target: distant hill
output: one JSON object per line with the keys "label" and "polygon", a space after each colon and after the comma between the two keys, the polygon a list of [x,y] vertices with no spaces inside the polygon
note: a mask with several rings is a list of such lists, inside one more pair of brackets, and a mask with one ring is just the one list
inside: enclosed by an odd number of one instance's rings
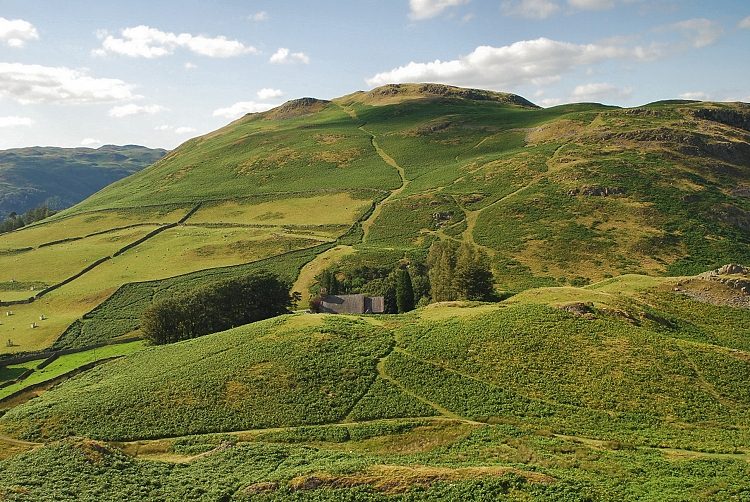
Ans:
{"label": "distant hill", "polygon": [[61,209],[71,206],[111,183],[136,172],[151,164],[164,156],[167,150],[147,148],[135,145],[116,146],[106,145],[96,149],[87,148],[30,147],[5,150],[0,151],[0,219],[12,212],[20,214],[35,207],[46,204],[53,209]]}

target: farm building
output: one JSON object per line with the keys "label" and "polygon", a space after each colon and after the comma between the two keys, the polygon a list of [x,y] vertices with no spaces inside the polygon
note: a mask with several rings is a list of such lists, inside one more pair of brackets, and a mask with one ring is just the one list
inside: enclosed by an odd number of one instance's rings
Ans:
{"label": "farm building", "polygon": [[329,295],[323,296],[320,307],[320,311],[325,313],[348,314],[359,314],[370,313],[379,314],[384,313],[384,297],[380,296],[376,297],[371,297],[360,294],[354,294],[350,295]]}

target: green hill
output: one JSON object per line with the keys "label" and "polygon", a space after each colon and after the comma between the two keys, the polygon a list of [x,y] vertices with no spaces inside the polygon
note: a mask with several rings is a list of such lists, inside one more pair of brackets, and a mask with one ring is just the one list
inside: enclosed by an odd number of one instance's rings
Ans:
{"label": "green hill", "polygon": [[[513,500],[570,500],[703,499],[708,492],[720,500],[747,493],[750,453],[750,397],[744,384],[750,376],[750,310],[701,304],[672,291],[675,279],[654,280],[635,276],[586,288],[538,289],[499,304],[437,304],[404,316],[366,317],[320,315],[286,316],[168,346],[151,348],[95,368],[6,413],[0,420],[0,434],[46,444],[0,463],[0,490],[12,499],[14,494],[60,496],[60,484],[81,497],[174,497],[267,496],[277,499],[377,499],[405,492],[412,499],[451,497],[478,500],[504,495]],[[582,313],[579,304],[559,299],[591,299]],[[695,278],[694,290],[702,290],[709,281]],[[109,489],[99,484],[100,476],[107,476]],[[36,465],[45,465],[44,476],[37,474]],[[67,439],[81,436],[101,441]]]}
{"label": "green hill", "polygon": [[27,147],[0,151],[0,219],[13,212],[20,214],[30,209],[46,204],[52,209],[61,209],[74,205],[105,186],[140,170],[163,157],[166,151],[162,149],[154,149],[133,145],[120,146],[106,145],[95,149],[83,148]]}
{"label": "green hill", "polygon": [[[0,348],[4,352],[29,351],[68,341],[126,335],[137,327],[137,318],[161,280],[193,284],[190,274],[214,268],[240,266],[307,248],[317,254],[338,243],[337,259],[350,263],[393,263],[409,253],[421,257],[434,239],[454,239],[475,244],[490,254],[498,289],[516,291],[535,286],[580,285],[621,274],[690,275],[731,262],[750,263],[750,137],[747,105],[739,103],[661,102],[626,110],[585,103],[542,109],[515,95],[429,84],[390,85],[328,101],[303,98],[264,113],[250,114],[212,133],[190,140],[150,167],[113,184],[53,218],[22,231],[0,237],[0,302],[26,299],[64,279],[102,259],[113,258],[30,305],[16,307],[16,315],[0,328],[0,336],[13,339],[14,346]],[[295,286],[305,294],[317,270],[330,259],[312,263]],[[50,318],[32,333],[27,327],[43,311]],[[310,258],[283,267],[292,278]],[[124,227],[132,229],[118,241],[109,239]],[[41,265],[55,254],[56,270]],[[112,243],[110,247],[90,246],[98,239]]]}
{"label": "green hill", "polygon": [[[694,102],[668,102],[627,109],[582,104],[540,109],[518,96],[433,85],[394,85],[354,94],[328,102],[306,98],[262,114],[250,114],[213,133],[188,141],[153,167],[107,188],[73,209],[69,214],[99,209],[255,196],[283,198],[289,193],[327,193],[333,190],[356,191],[373,200],[389,196],[366,227],[364,243],[371,247],[410,248],[426,246],[432,238],[451,236],[475,242],[492,252],[500,284],[512,288],[544,283],[551,285],[578,277],[594,280],[622,273],[692,274],[733,261],[748,261],[750,137],[747,105]],[[406,209],[413,215],[407,223],[397,217]],[[445,213],[451,219],[436,221],[435,213]]]}
{"label": "green hill", "polygon": [[750,317],[747,270],[734,266],[703,274],[726,263],[750,263],[750,109],[747,104],[668,101],[628,109],[576,103],[544,110],[516,95],[430,84],[388,85],[328,101],[304,97],[264,113],[250,114],[210,134],[189,140],[153,165],[115,183],[46,220],[0,236],[0,336],[2,357],[45,349],[81,349],[139,338],[140,315],[151,303],[221,280],[269,269],[305,295],[319,273],[331,267],[371,274],[405,260],[420,264],[435,240],[466,242],[487,252],[503,302],[494,303],[437,303],[400,316],[287,315],[169,346],[139,348],[142,341],[87,350],[44,368],[46,354],[0,368],[0,472],[0,499],[59,499],[461,500],[742,500],[750,491],[750,393]]}

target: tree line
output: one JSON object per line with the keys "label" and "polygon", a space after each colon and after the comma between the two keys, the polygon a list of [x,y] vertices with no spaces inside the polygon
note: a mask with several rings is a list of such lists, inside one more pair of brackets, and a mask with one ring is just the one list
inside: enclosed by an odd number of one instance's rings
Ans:
{"label": "tree line", "polygon": [[146,338],[155,344],[166,344],[210,334],[253,322],[288,313],[298,299],[298,295],[290,295],[290,285],[269,272],[260,272],[254,274],[211,284],[181,295],[174,296],[155,302],[144,311],[141,318],[140,328]]}
{"label": "tree line", "polygon": [[363,266],[348,270],[326,269],[317,278],[317,290],[313,291],[312,309],[319,304],[322,294],[332,295],[362,293],[371,296],[384,296],[385,313],[403,313],[432,302],[459,300],[497,301],[489,256],[481,250],[466,243],[450,241],[436,241],[431,245],[426,260],[405,259],[391,267],[379,267]]}
{"label": "tree line", "polygon": [[51,210],[48,206],[44,205],[31,209],[20,215],[12,211],[5,219],[0,222],[0,233],[4,233],[16,230],[30,224],[44,219],[55,214],[57,211]]}

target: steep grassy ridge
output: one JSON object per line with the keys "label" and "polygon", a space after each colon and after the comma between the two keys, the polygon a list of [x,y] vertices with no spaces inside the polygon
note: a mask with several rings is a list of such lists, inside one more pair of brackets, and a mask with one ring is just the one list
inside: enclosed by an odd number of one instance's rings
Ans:
{"label": "steep grassy ridge", "polygon": [[[623,273],[692,274],[730,261],[747,262],[749,245],[750,134],[747,130],[747,105],[670,101],[627,110],[584,103],[541,110],[518,96],[442,86],[414,84],[384,87],[331,101],[297,100],[271,112],[249,115],[213,133],[187,142],[152,168],[111,187],[74,208],[74,212],[107,207],[159,202],[169,203],[261,193],[283,202],[288,192],[315,194],[328,189],[372,189],[373,200],[399,187],[399,168],[403,175],[402,186],[368,222],[366,242],[369,247],[426,247],[432,238],[457,238],[478,243],[492,253],[500,284],[512,288],[592,280]],[[408,222],[399,217],[407,210],[413,216]]]}

